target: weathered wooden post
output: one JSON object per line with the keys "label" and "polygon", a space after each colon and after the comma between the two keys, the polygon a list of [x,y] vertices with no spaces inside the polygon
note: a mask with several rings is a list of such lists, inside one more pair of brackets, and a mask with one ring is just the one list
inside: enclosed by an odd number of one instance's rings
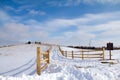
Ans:
{"label": "weathered wooden post", "polygon": [[82,60],[84,60],[84,52],[82,48]]}
{"label": "weathered wooden post", "polygon": [[65,57],[67,57],[67,51],[65,51]]}
{"label": "weathered wooden post", "polygon": [[47,62],[49,65],[50,61],[50,50],[48,50],[47,53],[47,58],[48,58]]}
{"label": "weathered wooden post", "polygon": [[41,53],[40,47],[37,47],[37,74],[40,75],[41,74],[40,63],[40,59],[41,55],[40,57]]}
{"label": "weathered wooden post", "polygon": [[61,51],[62,55],[65,56],[64,53],[64,51]]}
{"label": "weathered wooden post", "polygon": [[103,61],[105,58],[105,48],[103,48]]}
{"label": "weathered wooden post", "polygon": [[110,52],[109,57],[110,55],[109,59],[112,60],[112,59],[111,55],[112,57],[111,50],[109,50],[109,54]]}
{"label": "weathered wooden post", "polygon": [[72,59],[74,59],[74,52],[72,50]]}
{"label": "weathered wooden post", "polygon": [[65,56],[64,51],[62,51],[60,47],[59,45],[59,49],[62,55]]}

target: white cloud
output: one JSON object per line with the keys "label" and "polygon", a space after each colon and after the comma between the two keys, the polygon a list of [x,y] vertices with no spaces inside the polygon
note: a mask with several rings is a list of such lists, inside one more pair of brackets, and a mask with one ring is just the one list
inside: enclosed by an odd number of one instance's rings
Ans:
{"label": "white cloud", "polygon": [[44,31],[42,31],[39,29],[34,28],[34,26],[31,27],[31,26],[20,23],[7,23],[2,27],[0,29],[0,42],[6,41],[8,43],[12,41],[17,42],[21,42],[31,40],[35,41],[39,41],[40,39],[40,41],[47,38],[49,34],[48,32]]}
{"label": "white cloud", "polygon": [[[59,22],[60,20],[59,25],[58,23],[56,19],[54,22],[54,26],[55,25],[54,27],[53,25],[54,29],[56,25],[58,30],[59,29],[61,29],[61,27],[71,27],[71,25],[77,26],[78,28],[77,30],[73,31],[69,31],[65,32],[63,36],[64,36],[67,41],[67,38],[69,42],[69,39],[71,44],[71,42],[73,43],[81,41],[82,42],[85,44],[86,44],[88,45],[90,39],[92,39],[98,43],[98,42],[102,44],[100,45],[104,45],[106,41],[107,42],[112,41],[116,42],[114,43],[119,42],[120,38],[119,39],[120,30],[119,32],[120,28],[119,26],[120,24],[120,16],[119,18],[120,12],[112,12],[114,13],[109,13],[93,14],[89,14],[88,16],[88,14],[82,17],[73,19],[70,19],[66,20],[68,19],[58,20]],[[87,42],[85,43],[84,42],[84,40],[87,40]],[[95,45],[97,43],[94,43],[91,45]],[[59,26],[60,23],[61,21],[61,25]],[[57,25],[57,23],[58,25],[58,27]]]}
{"label": "white cloud", "polygon": [[[81,3],[81,0],[67,0],[67,2],[65,4],[63,4],[64,6],[76,6],[79,5]],[[62,4],[61,5],[62,5]]]}
{"label": "white cloud", "polygon": [[46,13],[42,11],[33,10],[33,9],[29,11],[29,14],[36,15],[46,15]]}
{"label": "white cloud", "polygon": [[[58,31],[60,35],[58,36],[49,36],[49,35],[47,36],[52,38],[50,42],[56,42],[58,40],[59,44],[61,40],[61,42],[66,44],[67,43],[75,44],[79,44],[80,41],[80,44],[84,45],[88,45],[90,40],[92,39],[93,43],[90,45],[96,45],[98,42],[99,46],[101,44],[103,47],[104,45],[107,41],[113,41],[117,42],[118,41],[119,42],[118,38],[120,33],[119,31],[120,29],[119,24],[120,26],[120,16],[119,18],[120,12],[115,12],[111,13],[107,13],[93,14],[87,14],[81,17],[76,18],[72,19],[54,19],[40,23],[34,20],[31,20],[27,23],[33,26],[37,26],[35,28],[39,30],[41,30],[45,32],[48,32],[48,34],[57,34],[54,32]],[[70,27],[76,27],[78,28],[74,31],[70,30],[64,31],[64,29],[68,28],[72,28]],[[115,37],[114,38],[114,39],[111,38]],[[117,41],[115,41],[116,39]]]}
{"label": "white cloud", "polygon": [[[119,27],[120,23],[120,20],[116,21],[112,21],[108,23],[104,24],[100,26],[98,26],[98,28],[102,28],[103,26],[104,33],[103,31],[100,35],[104,37],[119,37],[120,31],[119,32],[120,28],[120,25]],[[104,29],[104,27],[105,27],[105,28]]]}
{"label": "white cloud", "polygon": [[8,23],[6,24],[2,27],[0,29],[0,37],[1,35],[0,39],[3,40],[11,40],[9,41],[14,40],[16,41],[17,39],[18,41],[22,39],[26,38],[30,35],[27,34],[28,29],[29,30],[28,26],[22,25],[24,24],[14,23]]}
{"label": "white cloud", "polygon": [[48,5],[57,6],[61,6],[59,7],[64,6],[76,6],[80,4],[81,2],[81,0],[64,0],[58,1],[50,0],[52,1],[48,1],[47,3]]}
{"label": "white cloud", "polygon": [[5,5],[7,6],[4,6],[5,9],[9,11],[9,10],[14,11],[16,11],[16,9],[15,9],[11,6]]}
{"label": "white cloud", "polygon": [[30,8],[31,9],[36,6],[42,6],[40,5],[44,4],[48,6],[61,6],[59,7],[66,6],[78,6],[82,4],[102,4],[107,5],[105,4],[110,5],[119,5],[120,4],[120,0],[38,0],[34,1],[24,0],[20,1],[22,0],[14,0],[12,1],[18,4],[22,4],[23,6],[17,10],[19,11]]}
{"label": "white cloud", "polygon": [[[18,18],[14,16],[9,16],[7,13],[7,12],[0,10],[0,22],[3,24],[7,23],[16,22],[18,21]],[[19,19],[20,19],[20,18],[19,17]]]}
{"label": "white cloud", "polygon": [[54,19],[46,21],[42,23],[38,22],[34,20],[32,20],[29,22],[31,25],[35,25],[37,26],[38,24],[38,28],[49,31],[55,31],[60,30],[66,28],[73,27],[75,26],[79,28],[77,29],[81,29],[86,30],[84,29],[89,30],[93,30],[91,29],[86,29],[88,28],[92,28],[90,27],[95,28],[97,28],[92,25],[100,25],[100,26],[104,24],[105,23],[107,23],[111,21],[115,21],[120,19],[119,14],[120,16],[120,12],[114,12],[112,13],[108,13],[94,14],[87,14],[82,17],[75,18],[71,19]]}
{"label": "white cloud", "polygon": [[110,5],[116,5],[120,4],[120,0],[59,0],[61,1],[50,0],[52,1],[48,1],[47,3],[48,5],[57,6],[61,6],[59,7],[64,6],[77,6],[83,4],[81,3],[88,4],[110,4],[108,5],[112,4]]}
{"label": "white cloud", "polygon": [[[11,43],[22,42],[30,40],[41,40],[45,37],[48,37],[48,32],[42,31],[40,30],[42,29],[38,29],[34,26],[36,25],[34,24],[32,26],[29,24],[24,24],[18,21],[20,21],[19,16],[18,18],[10,16],[5,12],[4,11],[0,11],[0,21],[2,24],[0,28],[0,44],[4,44],[3,45],[6,43],[9,43],[7,44]],[[36,24],[38,27],[39,25]]]}
{"label": "white cloud", "polygon": [[4,12],[0,10],[0,20],[1,22],[5,22],[10,20],[10,16],[9,16]]}
{"label": "white cloud", "polygon": [[[96,44],[102,45],[104,46],[106,42],[111,41],[111,42],[114,41],[115,43],[119,43],[120,41],[119,35],[120,33],[120,26],[119,28],[120,22],[120,16],[119,18],[120,12],[111,12],[113,13],[108,13],[90,14],[85,14],[84,16],[71,19],[59,19],[61,18],[56,19],[52,19],[47,21],[41,22],[38,21],[33,19],[29,20],[23,23],[25,23],[25,24],[18,22],[8,22],[4,23],[4,26],[0,28],[0,42],[4,40],[9,40],[11,39],[17,41],[34,40],[46,41],[48,42],[64,44],[74,44],[89,45],[89,42],[92,38],[92,42],[91,45],[98,45]],[[3,11],[3,15],[7,16],[6,20],[7,20],[11,19],[8,17],[11,17],[4,12]],[[2,17],[1,15],[0,17]]]}
{"label": "white cloud", "polygon": [[120,0],[83,0],[84,3],[93,4],[97,4],[95,3],[102,4],[112,4],[117,5],[115,4],[120,4]]}
{"label": "white cloud", "polygon": [[21,0],[23,1],[19,0],[13,0],[12,1],[20,4],[24,4],[25,3],[30,1],[28,0]]}

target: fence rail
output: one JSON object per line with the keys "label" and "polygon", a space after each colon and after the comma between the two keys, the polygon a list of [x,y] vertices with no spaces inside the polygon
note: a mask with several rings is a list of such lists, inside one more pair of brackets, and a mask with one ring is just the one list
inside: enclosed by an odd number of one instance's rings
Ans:
{"label": "fence rail", "polygon": [[[104,61],[105,57],[104,54],[105,56],[105,49],[104,48],[101,50],[86,50],[82,49],[79,51],[65,51],[60,48],[60,47],[59,45],[59,49],[62,55],[66,57],[71,57],[72,59],[77,58],[82,58],[83,61],[85,57],[86,58],[102,58]],[[85,53],[88,52],[90,53]],[[91,54],[91,52],[92,52],[92,53]],[[94,52],[96,53],[93,53]]]}
{"label": "fence rail", "polygon": [[37,68],[37,74],[40,75],[41,73],[47,66],[50,62],[50,52],[52,48],[51,46],[47,51],[43,52],[42,52],[40,47],[37,47],[37,66],[36,64]]}

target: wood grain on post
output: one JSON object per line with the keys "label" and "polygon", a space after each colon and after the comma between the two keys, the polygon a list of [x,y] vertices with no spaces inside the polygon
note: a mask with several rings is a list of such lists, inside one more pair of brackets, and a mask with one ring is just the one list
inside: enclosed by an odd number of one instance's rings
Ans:
{"label": "wood grain on post", "polygon": [[40,57],[41,53],[40,55],[41,50],[40,52],[40,47],[37,47],[37,74],[40,75],[41,74],[40,65]]}
{"label": "wood grain on post", "polygon": [[109,51],[110,55],[109,53],[110,58],[108,59],[112,60],[112,57],[111,50]]}
{"label": "wood grain on post", "polygon": [[84,52],[82,48],[82,60],[84,60]]}
{"label": "wood grain on post", "polygon": [[72,50],[72,59],[74,59],[74,52]]}
{"label": "wood grain on post", "polygon": [[62,55],[65,56],[64,53],[64,51],[61,51]]}
{"label": "wood grain on post", "polygon": [[105,58],[105,48],[103,48],[103,61]]}
{"label": "wood grain on post", "polygon": [[48,51],[47,58],[48,58],[47,62],[49,65],[50,61],[50,51]]}
{"label": "wood grain on post", "polygon": [[66,56],[64,57],[67,57],[67,51],[65,51]]}

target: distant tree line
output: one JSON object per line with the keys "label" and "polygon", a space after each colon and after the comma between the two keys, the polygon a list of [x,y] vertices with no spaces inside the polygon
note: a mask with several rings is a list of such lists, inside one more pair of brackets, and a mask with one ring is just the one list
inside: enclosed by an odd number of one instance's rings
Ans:
{"label": "distant tree line", "polygon": [[[106,46],[101,47],[97,47],[87,46],[67,46],[71,48],[84,49],[89,49],[98,50],[102,50],[104,48],[107,50],[111,50],[107,48],[110,46],[104,47]],[[112,47],[111,51],[112,50],[120,50],[120,47]]]}
{"label": "distant tree line", "polygon": [[29,41],[25,44],[33,44],[31,43],[36,44],[41,44],[41,42],[36,42],[38,41],[33,42]]}
{"label": "distant tree line", "polygon": [[103,48],[107,49],[104,47],[98,47],[86,46],[67,46],[71,48],[84,49],[90,49],[101,50]]}

